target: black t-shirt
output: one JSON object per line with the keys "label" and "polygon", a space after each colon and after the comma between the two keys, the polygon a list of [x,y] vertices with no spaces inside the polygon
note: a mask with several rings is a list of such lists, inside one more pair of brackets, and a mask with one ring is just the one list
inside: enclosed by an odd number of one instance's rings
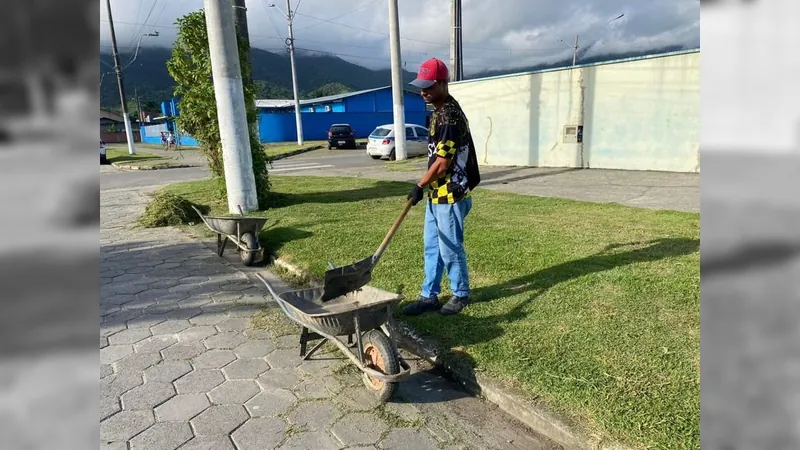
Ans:
{"label": "black t-shirt", "polygon": [[459,104],[452,96],[448,96],[444,104],[432,114],[429,131],[428,152],[428,168],[439,157],[450,160],[447,171],[443,175],[431,182],[428,195],[432,202],[438,204],[451,204],[470,196],[470,185],[477,185],[477,180],[468,180],[468,174],[477,173],[477,162],[474,157],[474,151],[470,149],[471,137],[467,119]]}

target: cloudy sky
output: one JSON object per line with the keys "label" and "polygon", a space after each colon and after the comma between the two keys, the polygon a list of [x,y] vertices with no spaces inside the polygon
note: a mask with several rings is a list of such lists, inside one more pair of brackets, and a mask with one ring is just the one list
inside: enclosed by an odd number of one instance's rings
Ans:
{"label": "cloudy sky", "polygon": [[[587,54],[646,49],[670,45],[700,46],[700,0],[524,0],[462,0],[464,70],[468,73],[491,69],[509,68],[559,60],[571,56],[576,33],[581,47],[590,46]],[[294,22],[296,46],[316,54],[328,53],[370,68],[389,67],[388,16],[388,0],[298,0],[290,0],[297,13]],[[111,0],[120,52],[133,51],[141,34],[158,31],[161,36],[143,38],[141,46],[171,46],[176,34],[174,23],[178,17],[203,7],[203,0]],[[421,61],[434,56],[449,61],[450,0],[400,0],[401,57],[407,70],[414,71]],[[281,52],[287,35],[286,4],[283,0],[247,0],[251,46]],[[110,50],[110,36],[104,0],[100,0],[101,51]],[[269,7],[275,1],[278,7]]]}

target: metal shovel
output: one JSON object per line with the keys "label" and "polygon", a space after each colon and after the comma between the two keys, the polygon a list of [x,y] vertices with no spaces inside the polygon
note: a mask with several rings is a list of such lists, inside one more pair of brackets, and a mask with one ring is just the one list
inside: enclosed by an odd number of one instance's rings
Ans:
{"label": "metal shovel", "polygon": [[328,301],[359,289],[368,284],[371,280],[372,270],[384,252],[395,233],[405,218],[410,209],[413,205],[409,199],[400,215],[389,230],[383,241],[373,255],[369,257],[350,265],[336,268],[329,262],[330,270],[326,271],[324,277],[323,294],[320,300],[323,302]]}

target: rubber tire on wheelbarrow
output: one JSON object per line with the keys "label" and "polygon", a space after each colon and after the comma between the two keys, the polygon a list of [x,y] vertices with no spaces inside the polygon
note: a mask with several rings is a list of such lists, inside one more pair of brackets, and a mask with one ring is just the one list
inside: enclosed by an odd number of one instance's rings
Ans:
{"label": "rubber tire on wheelbarrow", "polygon": [[[374,329],[365,334],[363,341],[364,355],[364,364],[373,369],[388,375],[400,374],[400,365],[397,355],[393,352],[390,340],[380,329]],[[389,400],[397,389],[397,382],[385,382],[375,379],[364,373],[362,379],[367,388],[378,397],[379,401],[383,403]],[[378,361],[373,361],[373,357],[377,357]]]}
{"label": "rubber tire on wheelbarrow", "polygon": [[[255,237],[252,233],[248,232],[241,235],[241,243],[245,245],[248,249],[255,250],[259,247]],[[258,252],[250,252],[244,251],[240,249],[239,252],[242,263],[246,266],[251,266],[255,261]]]}

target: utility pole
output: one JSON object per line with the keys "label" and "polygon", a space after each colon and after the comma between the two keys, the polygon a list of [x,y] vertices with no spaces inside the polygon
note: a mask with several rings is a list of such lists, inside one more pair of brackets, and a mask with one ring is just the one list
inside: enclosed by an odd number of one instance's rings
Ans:
{"label": "utility pole", "polygon": [[404,110],[404,89],[402,75],[399,25],[398,0],[389,0],[389,8],[390,46],[393,107],[394,130],[395,142],[395,160],[407,160]]}
{"label": "utility pole", "polygon": [[288,29],[289,37],[288,35],[287,43],[289,46],[291,67],[293,86],[293,92],[295,104],[295,113],[297,136],[297,142],[298,146],[303,146],[303,136],[302,123],[299,98],[295,62],[295,51],[293,33],[293,13],[291,9],[291,0],[286,0],[287,7]]}
{"label": "utility pole", "polygon": [[228,205],[230,214],[238,214],[240,207],[246,212],[258,209],[258,203],[249,138],[249,128],[247,120],[237,42],[231,0],[204,0],[204,5],[214,86],[222,149]]}
{"label": "utility pole", "polygon": [[463,64],[462,41],[462,31],[461,0],[452,0],[451,5],[451,27],[450,54],[451,82],[463,80]]}
{"label": "utility pole", "polygon": [[578,36],[576,33],[574,48],[573,59],[572,65],[573,67],[576,65],[578,50],[579,46],[578,41]]}
{"label": "utility pole", "polygon": [[141,109],[141,105],[139,100],[138,91],[136,87],[135,89],[135,93],[134,93],[137,111],[138,122],[139,122],[141,127],[141,122],[143,122],[143,117]]}
{"label": "utility pole", "polygon": [[127,108],[124,87],[122,69],[120,65],[119,56],[115,34],[112,15],[110,0],[106,0],[106,3],[112,43],[112,51],[115,67],[115,72],[117,77],[118,85],[121,101],[121,109],[126,131],[126,138],[128,145],[129,154],[134,156],[135,152],[132,129],[130,119]]}
{"label": "utility pole", "polygon": [[[245,0],[232,0],[232,5],[234,12],[234,23],[236,27],[238,39],[243,40],[248,43],[249,48],[249,34],[247,20],[247,9],[245,4]],[[252,82],[251,78],[243,78],[243,82],[246,86]],[[249,49],[244,60],[250,62],[251,58]]]}

